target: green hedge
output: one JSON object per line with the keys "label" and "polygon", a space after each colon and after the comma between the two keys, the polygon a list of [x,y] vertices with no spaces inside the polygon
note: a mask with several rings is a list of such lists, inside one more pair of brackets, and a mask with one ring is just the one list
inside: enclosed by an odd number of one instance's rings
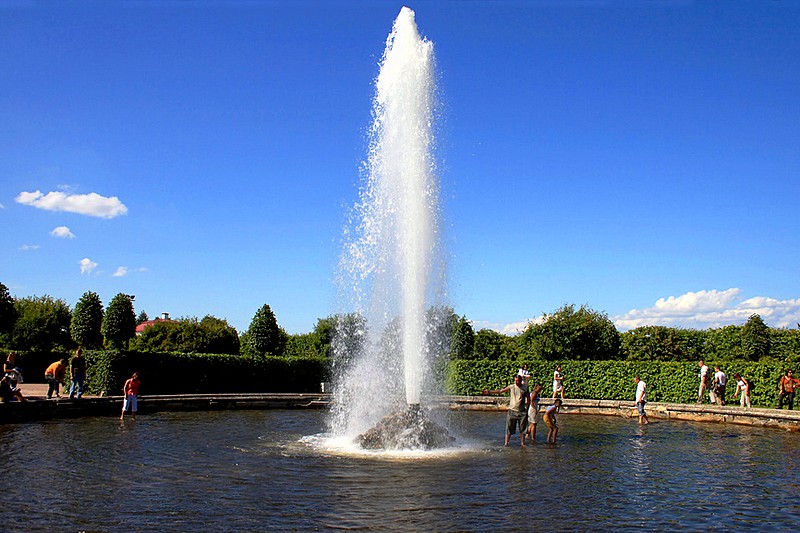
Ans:
{"label": "green hedge", "polygon": [[[527,362],[531,376],[529,383],[542,383],[545,397],[552,394],[553,372],[557,364],[561,365],[566,397],[605,400],[633,399],[635,391],[633,379],[638,374],[648,385],[648,401],[679,403],[694,403],[697,398],[699,368],[697,363],[678,362],[626,361],[569,361],[557,362],[525,361],[457,360],[450,363],[446,383],[446,390],[449,394],[462,395],[479,395],[483,389],[500,389],[512,382],[514,376],[523,362]],[[726,392],[727,403],[732,405],[736,387],[732,373],[737,372],[755,384],[751,397],[752,406],[773,407],[777,404],[778,383],[783,372],[781,362],[740,362],[718,363],[706,362],[710,368],[719,363],[729,380]]]}
{"label": "green hedge", "polygon": [[284,392],[318,392],[322,381],[326,380],[329,362],[326,358],[300,357],[289,358],[267,357],[252,358],[235,355],[165,353],[113,351],[87,351],[87,390],[94,395],[104,391],[110,395],[120,395],[125,380],[135,372],[139,373],[141,381],[141,391],[144,395],[206,393]]}

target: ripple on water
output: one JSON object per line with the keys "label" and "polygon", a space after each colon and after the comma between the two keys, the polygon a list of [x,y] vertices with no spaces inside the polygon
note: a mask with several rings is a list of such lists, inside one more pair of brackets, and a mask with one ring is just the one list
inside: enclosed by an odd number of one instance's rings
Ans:
{"label": "ripple on water", "polygon": [[433,452],[379,452],[359,450],[324,433],[323,411],[241,411],[237,412],[158,414],[120,423],[110,418],[92,418],[2,427],[0,455],[9,477],[0,514],[8,529],[118,530],[135,526],[136,531],[191,530],[301,530],[312,529],[476,531],[517,527],[544,529],[685,529],[790,527],[800,522],[798,479],[785,464],[787,458],[800,456],[800,438],[786,432],[722,425],[664,422],[641,428],[625,418],[562,415],[559,445],[553,446],[540,441],[527,447],[502,447],[503,413],[456,413],[452,418],[460,436],[457,447]]}

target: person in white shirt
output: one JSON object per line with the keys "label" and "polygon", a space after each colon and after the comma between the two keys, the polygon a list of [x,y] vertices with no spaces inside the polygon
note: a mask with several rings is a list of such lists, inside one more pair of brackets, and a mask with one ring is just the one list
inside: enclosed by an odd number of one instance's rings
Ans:
{"label": "person in white shirt", "polygon": [[528,381],[530,377],[530,371],[528,370],[528,366],[525,362],[518,371],[518,375],[522,378],[522,388],[527,391],[528,389]]}
{"label": "person in white shirt", "polygon": [[646,393],[646,384],[638,375],[634,379],[636,386],[636,394],[635,392],[636,405],[638,412],[640,425],[650,424],[645,413],[645,406],[647,402]]}
{"label": "person in white shirt", "polygon": [[712,390],[713,398],[719,406],[725,406],[725,389],[727,381],[727,377],[721,370],[719,366],[715,366],[714,385]]}
{"label": "person in white shirt", "polygon": [[563,401],[564,397],[563,377],[561,373],[561,367],[559,364],[554,372],[553,387],[553,399],[560,393],[561,398]]}
{"label": "person in white shirt", "polygon": [[709,384],[710,378],[708,365],[707,367],[702,359],[699,361],[700,371],[699,375],[700,381],[697,403],[702,403],[706,391],[710,389]]}
{"label": "person in white shirt", "polygon": [[737,391],[734,399],[741,394],[741,398],[740,403],[741,407],[751,408],[750,393],[751,385],[749,381],[741,376],[740,374],[734,372],[734,378],[737,382]]}
{"label": "person in white shirt", "polygon": [[549,429],[547,442],[555,445],[558,433],[558,426],[556,418],[556,413],[562,404],[562,400],[558,398],[554,400],[553,404],[547,407],[543,416],[543,420]]}

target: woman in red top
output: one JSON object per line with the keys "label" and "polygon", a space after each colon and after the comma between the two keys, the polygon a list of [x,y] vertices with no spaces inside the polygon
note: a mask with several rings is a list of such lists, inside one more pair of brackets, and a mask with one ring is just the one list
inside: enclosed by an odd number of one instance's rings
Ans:
{"label": "woman in red top", "polygon": [[123,420],[125,412],[130,408],[134,420],[136,419],[137,407],[137,399],[140,383],[138,373],[134,373],[131,378],[126,381],[124,385],[123,390],[125,397],[123,404],[120,420]]}

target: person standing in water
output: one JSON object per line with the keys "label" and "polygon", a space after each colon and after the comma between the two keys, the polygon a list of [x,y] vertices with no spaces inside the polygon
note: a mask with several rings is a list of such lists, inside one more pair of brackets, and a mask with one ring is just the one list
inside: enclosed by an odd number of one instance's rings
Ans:
{"label": "person standing in water", "polygon": [[638,375],[634,379],[636,386],[636,391],[635,395],[636,405],[638,412],[640,425],[650,424],[645,412],[645,406],[647,402],[646,393],[646,384]]}
{"label": "person standing in water", "polygon": [[125,397],[123,404],[120,420],[124,420],[124,415],[126,411],[131,410],[133,420],[135,420],[138,406],[137,398],[140,385],[139,375],[135,372],[130,379],[127,380],[124,385],[123,390]]}
{"label": "person standing in water", "polygon": [[490,390],[486,389],[482,391],[482,395],[495,395],[502,394],[506,392],[510,392],[510,399],[506,419],[505,446],[509,446],[510,436],[516,432],[518,426],[521,442],[521,446],[525,447],[525,434],[527,430],[527,414],[526,393],[522,387],[522,378],[518,373],[514,378],[514,382],[502,389],[494,390]]}
{"label": "person standing in water", "polygon": [[535,433],[539,418],[539,412],[540,394],[543,387],[541,384],[537,384],[531,392],[529,397],[528,418],[528,434],[532,442],[536,440]]}
{"label": "person standing in water", "polygon": [[543,420],[549,429],[547,440],[548,443],[556,443],[558,432],[558,427],[556,417],[556,413],[558,409],[563,403],[561,399],[559,398],[554,400],[553,404],[547,407],[543,416]]}

